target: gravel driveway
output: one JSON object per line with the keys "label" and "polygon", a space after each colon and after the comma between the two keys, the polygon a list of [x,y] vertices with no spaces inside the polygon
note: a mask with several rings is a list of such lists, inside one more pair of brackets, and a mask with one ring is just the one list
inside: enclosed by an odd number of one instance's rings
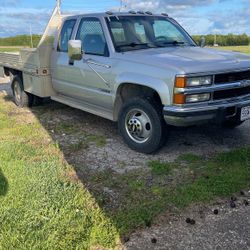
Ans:
{"label": "gravel driveway", "polygon": [[[60,145],[67,145],[75,141],[83,139],[78,134],[72,135],[64,132],[58,133],[54,133],[54,126],[66,122],[70,124],[80,124],[81,131],[103,136],[106,142],[103,146],[97,147],[95,143],[90,143],[89,147],[70,154],[65,157],[70,164],[77,165],[88,166],[93,169],[101,171],[108,168],[115,172],[122,174],[133,169],[146,168],[149,161],[156,160],[166,162],[174,161],[180,155],[189,153],[200,155],[204,157],[217,152],[227,151],[241,146],[250,144],[250,122],[246,122],[240,127],[233,130],[220,128],[213,125],[209,125],[187,128],[173,128],[170,133],[166,146],[159,152],[153,155],[146,155],[135,152],[127,148],[118,134],[116,124],[112,122],[81,111],[65,107],[64,105],[59,105],[52,102],[46,105],[43,109],[50,110],[46,112],[51,112],[49,121],[46,116],[46,128],[49,132],[54,140],[58,141]],[[128,243],[125,244],[124,249],[144,249],[142,250],[152,249],[250,249],[249,235],[250,235],[250,213],[249,206],[242,206],[242,200],[239,199],[237,208],[233,210],[228,207],[228,203],[223,202],[204,208],[194,207],[180,215],[167,216],[161,221],[151,228],[133,234]],[[7,95],[11,95],[8,79],[0,79],[0,92],[4,92]],[[198,220],[196,225],[192,226],[185,224],[185,218],[189,216]],[[219,208],[219,215],[215,216],[211,211],[216,208]],[[201,216],[201,209],[205,215]],[[41,123],[45,122],[41,118]],[[247,198],[249,202],[249,192]]]}

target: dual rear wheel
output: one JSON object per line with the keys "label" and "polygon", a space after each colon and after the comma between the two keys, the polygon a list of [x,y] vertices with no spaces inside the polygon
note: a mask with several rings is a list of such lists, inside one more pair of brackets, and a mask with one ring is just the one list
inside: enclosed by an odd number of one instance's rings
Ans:
{"label": "dual rear wheel", "polygon": [[18,76],[14,76],[12,82],[12,89],[13,93],[14,101],[17,106],[22,108],[25,107],[30,107],[40,105],[42,104],[43,100],[42,98],[36,96],[26,92],[27,91],[24,91],[23,83],[20,77]]}

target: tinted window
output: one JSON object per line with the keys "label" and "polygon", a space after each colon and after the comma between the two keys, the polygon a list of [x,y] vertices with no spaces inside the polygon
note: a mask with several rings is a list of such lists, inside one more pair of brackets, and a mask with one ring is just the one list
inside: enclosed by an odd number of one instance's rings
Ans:
{"label": "tinted window", "polygon": [[58,50],[62,52],[68,52],[68,42],[71,38],[76,21],[77,20],[66,20],[61,31],[61,33],[59,41]]}
{"label": "tinted window", "polygon": [[155,36],[156,38],[163,37],[168,41],[183,41],[183,34],[180,32],[179,31],[176,26],[175,26],[169,22],[164,21],[160,20],[156,20],[153,25]]}
{"label": "tinted window", "polygon": [[83,18],[80,24],[76,39],[82,41],[84,51],[86,54],[90,54],[103,56],[107,56],[109,55],[106,41],[102,27],[101,23],[100,22],[97,18]]}
{"label": "tinted window", "polygon": [[113,42],[117,52],[123,52],[133,50],[156,48],[166,47],[173,46],[195,46],[195,44],[188,34],[175,22],[171,19],[159,16],[124,16],[112,17],[106,18],[107,23],[110,31]]}

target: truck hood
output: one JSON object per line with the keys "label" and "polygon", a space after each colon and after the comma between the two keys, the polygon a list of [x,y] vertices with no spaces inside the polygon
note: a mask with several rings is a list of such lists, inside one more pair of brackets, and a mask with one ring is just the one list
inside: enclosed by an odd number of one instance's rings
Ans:
{"label": "truck hood", "polygon": [[215,49],[195,47],[169,47],[165,48],[159,48],[155,49],[139,50],[127,52],[123,54],[123,59],[143,64],[143,63],[158,67],[162,67],[174,70],[180,73],[198,73],[211,72],[233,70],[245,68],[250,68],[250,56],[243,54],[235,52],[225,51]]}

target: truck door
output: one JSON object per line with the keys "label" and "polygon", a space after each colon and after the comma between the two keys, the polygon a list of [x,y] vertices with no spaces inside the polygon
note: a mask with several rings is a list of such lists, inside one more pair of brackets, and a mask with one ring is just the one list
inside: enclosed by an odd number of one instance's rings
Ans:
{"label": "truck door", "polygon": [[[111,79],[111,69],[112,67],[109,56],[109,52],[105,36],[100,20],[97,18],[87,17],[81,19],[76,35],[76,40],[81,40],[83,45],[84,55],[83,60],[71,62],[68,57],[66,50],[68,51],[67,45],[64,45],[64,27],[62,30],[59,45],[65,46],[65,51],[59,51],[57,55],[55,71],[53,73],[55,89],[60,93],[66,96],[73,97],[90,104],[110,110],[112,109],[112,97],[110,85]],[[65,21],[65,26],[67,26]]]}

